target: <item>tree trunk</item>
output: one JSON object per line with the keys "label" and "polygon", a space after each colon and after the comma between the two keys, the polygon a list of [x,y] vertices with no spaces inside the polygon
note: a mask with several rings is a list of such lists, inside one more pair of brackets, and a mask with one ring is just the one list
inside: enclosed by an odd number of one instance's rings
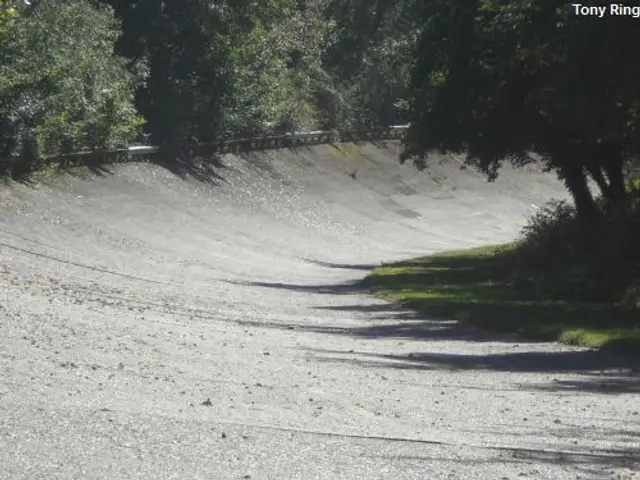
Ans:
{"label": "tree trunk", "polygon": [[574,200],[578,216],[581,220],[588,221],[594,220],[598,214],[598,210],[592,194],[588,186],[586,175],[581,165],[577,165],[573,162],[569,161],[560,167],[560,174],[564,181]]}
{"label": "tree trunk", "polygon": [[603,171],[600,165],[596,162],[590,162],[587,166],[587,170],[589,174],[597,184],[604,198],[609,199],[611,194],[611,192]]}
{"label": "tree trunk", "polygon": [[608,179],[609,191],[609,201],[613,208],[624,208],[627,200],[627,194],[624,181],[623,164],[623,160],[620,152],[612,153],[603,161],[603,166]]}
{"label": "tree trunk", "polygon": [[608,212],[624,208],[627,199],[623,169],[624,164],[620,150],[614,146],[606,145],[608,146],[598,146],[590,151],[583,154],[586,160],[588,172],[598,185],[603,197],[606,201],[606,207]]}

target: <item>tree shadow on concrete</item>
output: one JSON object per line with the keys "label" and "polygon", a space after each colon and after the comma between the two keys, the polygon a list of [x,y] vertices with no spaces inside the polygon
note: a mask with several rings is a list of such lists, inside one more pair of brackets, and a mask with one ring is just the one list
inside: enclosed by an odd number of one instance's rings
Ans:
{"label": "tree shadow on concrete", "polygon": [[190,177],[198,181],[209,185],[216,186],[227,182],[220,172],[222,170],[227,168],[219,155],[215,154],[204,156],[175,156],[168,153],[162,153],[152,158],[152,163],[158,165],[184,180]]}
{"label": "tree shadow on concrete", "polygon": [[612,448],[598,449],[594,451],[570,451],[548,450],[529,448],[505,447],[495,447],[495,449],[508,455],[513,462],[530,464],[531,462],[560,465],[572,465],[587,474],[593,475],[602,474],[603,467],[635,469],[640,461],[640,455],[636,448]]}
{"label": "tree shadow on concrete", "polygon": [[[121,161],[113,162],[109,162],[102,158],[98,157],[89,157],[83,164],[90,172],[97,176],[105,177],[106,176],[113,175],[113,170],[109,169],[115,164],[118,163],[122,163]],[[68,170],[68,167],[63,167],[63,168]]]}
{"label": "tree shadow on concrete", "polygon": [[481,329],[457,320],[448,315],[436,316],[428,316],[423,313],[399,304],[389,303],[369,303],[367,304],[333,305],[311,307],[315,310],[342,312],[351,312],[366,321],[372,323],[357,327],[315,327],[317,333],[326,333],[366,339],[379,339],[386,338],[391,339],[432,340],[452,340],[482,342],[505,342],[512,343],[517,340],[521,343],[538,342],[538,340],[522,338],[517,338],[516,334],[511,334]]}
{"label": "tree shadow on concrete", "polygon": [[0,177],[4,185],[7,186],[13,182],[29,187],[35,187],[38,182],[34,178],[32,173],[25,174],[21,174],[17,175],[10,172],[0,172]]}
{"label": "tree shadow on concrete", "polygon": [[182,179],[191,177],[198,181],[211,185],[217,185],[226,181],[219,171],[226,168],[220,156],[214,153],[208,153],[204,155],[194,154],[189,156],[170,150],[161,151],[144,160],[138,156],[129,154],[124,150],[120,153],[106,153],[94,152],[57,157],[47,160],[40,160],[31,162],[21,161],[4,162],[0,163],[0,177],[29,186],[37,185],[37,175],[42,172],[47,171],[57,174],[64,173],[79,177],[84,177],[86,172],[81,169],[85,168],[92,174],[103,177],[114,174],[110,167],[117,164],[130,163],[142,163],[146,161],[164,168]]}
{"label": "tree shadow on concrete", "polygon": [[0,169],[0,176],[6,185],[11,181],[30,187],[35,187],[41,181],[51,176],[61,175],[66,174],[78,178],[86,178],[90,174],[95,176],[104,177],[112,175],[114,172],[107,167],[122,162],[104,161],[100,158],[89,157],[80,159],[75,161],[68,161],[64,159],[58,159],[50,161],[45,161],[26,165],[14,164],[10,166],[4,165]]}
{"label": "tree shadow on concrete", "polygon": [[[573,312],[569,306],[558,305],[530,304],[524,305],[503,303],[483,305],[473,301],[459,300],[455,302],[432,300],[426,308],[423,302],[385,303],[380,302],[360,303],[345,305],[319,305],[310,308],[320,311],[350,312],[368,323],[358,326],[322,325],[310,325],[299,328],[310,332],[366,339],[408,339],[430,341],[463,341],[513,343],[522,344],[556,340],[556,332],[551,330],[546,337],[538,328],[534,335],[529,335],[526,326],[520,329],[513,329],[513,319],[521,318],[525,309],[528,313],[528,317],[540,322]],[[304,285],[281,282],[230,281],[225,282],[238,285],[274,289],[311,294],[334,295],[349,295],[370,294],[371,290],[368,282],[360,280],[333,284],[320,284]],[[465,321],[467,312],[472,312],[481,319],[485,317],[491,320],[486,325],[480,320],[469,322]],[[494,317],[496,309],[506,324],[506,329],[496,328]]]}
{"label": "tree shadow on concrete", "polygon": [[[566,318],[577,322],[576,317],[585,325],[595,324],[601,317],[589,320],[588,314],[596,315],[587,309],[582,316],[582,310],[560,304],[512,304],[504,302],[482,304],[475,301],[462,299],[453,301],[446,298],[441,300],[434,299],[393,303],[379,303],[317,306],[313,309],[342,312],[351,312],[359,318],[365,317],[373,321],[385,321],[384,324],[368,325],[360,327],[346,327],[338,332],[344,335],[365,338],[409,338],[421,340],[453,340],[513,342],[524,344],[556,341],[558,320]],[[627,345],[624,341],[620,348],[609,347],[611,351],[627,353]],[[440,292],[459,293],[457,288],[439,287]]]}
{"label": "tree shadow on concrete", "polygon": [[335,305],[317,306],[313,307],[314,309],[324,311],[349,312],[371,314],[381,314],[380,318],[385,319],[390,318],[390,315],[398,315],[398,318],[409,319],[420,319],[423,317],[417,312],[406,308],[401,305],[384,302],[378,302],[378,303]]}
{"label": "tree shadow on concrete", "polygon": [[[563,329],[600,327],[606,317],[608,329],[633,325],[634,317],[626,312],[616,312],[591,305],[523,300],[510,291],[507,284],[510,265],[494,255],[474,255],[458,257],[432,258],[427,262],[413,261],[404,263],[421,268],[392,270],[363,280],[339,284],[311,285],[259,282],[246,282],[242,285],[326,295],[369,294],[373,291],[390,292],[389,298],[405,298],[401,303],[354,302],[350,305],[327,304],[309,307],[319,311],[332,311],[338,313],[330,323],[294,326],[297,330],[362,339],[392,339],[399,340],[493,342],[513,347],[514,351],[500,354],[462,355],[439,353],[416,353],[409,355],[372,355],[341,352],[348,357],[329,360],[387,368],[425,370],[433,369],[464,370],[477,369],[516,372],[570,372],[590,375],[595,372],[630,369],[637,359],[608,352],[580,351],[525,351],[525,343],[556,340]],[[609,380],[627,379],[609,383],[607,388],[626,393],[635,392],[637,382],[628,373],[612,372]],[[350,321],[348,325],[339,323],[340,316],[350,315],[361,323]],[[584,383],[573,387],[587,390],[597,386]]]}
{"label": "tree shadow on concrete", "polygon": [[59,174],[66,174],[77,178],[86,179],[89,174],[98,177],[105,177],[113,175],[114,171],[110,168],[115,164],[112,163],[86,162],[85,164],[78,166],[71,166],[67,165],[56,167],[55,172]]}
{"label": "tree shadow on concrete", "polygon": [[513,252],[486,253],[485,249],[476,253],[458,254],[401,262],[392,265],[393,269],[368,277],[363,281],[375,292],[382,296],[399,302],[406,307],[422,313],[429,319],[453,318],[479,327],[501,332],[513,332],[527,338],[545,341],[557,340],[568,332],[586,332],[603,337],[602,343],[607,349],[632,354],[637,353],[640,339],[635,331],[640,326],[638,312],[621,307],[602,303],[554,300],[541,296],[536,290],[514,280],[513,273],[517,259]]}
{"label": "tree shadow on concrete", "polygon": [[[520,464],[530,466],[534,463],[539,464],[571,466],[585,475],[601,475],[605,466],[611,468],[623,468],[634,469],[640,461],[640,455],[635,448],[621,449],[603,449],[584,451],[570,451],[564,450],[492,446],[465,446],[474,450],[482,450],[496,452],[487,458],[479,458],[475,455],[469,459],[459,458],[452,460],[458,464],[471,466],[481,464]],[[439,462],[448,463],[453,459],[426,455],[376,455],[375,458],[385,458],[397,460]]]}
{"label": "tree shadow on concrete", "polygon": [[629,359],[622,356],[593,351],[516,352],[492,354],[467,354],[432,352],[433,353],[420,352],[404,354],[383,354],[364,352],[323,349],[306,349],[319,361],[335,363],[343,363],[370,368],[377,368],[426,371],[433,370],[466,371],[477,370],[522,373],[569,373],[586,375],[587,379],[564,381],[554,381],[550,384],[531,387],[542,390],[563,391],[595,391],[616,394],[640,392],[640,375],[635,374],[629,363]]}
{"label": "tree shadow on concrete", "polygon": [[331,295],[350,295],[366,293],[370,290],[360,281],[346,282],[334,284],[322,284],[308,285],[292,284],[277,282],[238,281],[224,280],[224,282],[235,285],[275,289],[296,292]]}
{"label": "tree shadow on concrete", "polygon": [[450,318],[426,318],[418,312],[401,309],[389,309],[384,305],[375,304],[371,305],[327,306],[312,307],[317,310],[346,311],[354,311],[359,313],[358,318],[370,323],[360,326],[311,326],[308,330],[318,333],[337,335],[362,339],[384,339],[438,341],[505,342],[510,343],[517,341],[523,344],[534,340],[517,339],[515,334],[508,334],[475,328]]}
{"label": "tree shadow on concrete", "polygon": [[328,268],[335,269],[355,270],[370,271],[381,266],[383,264],[358,264],[336,263],[326,262],[318,260],[302,258],[300,259],[304,261],[316,265]]}
{"label": "tree shadow on concrete", "polygon": [[586,474],[602,474],[602,466],[607,466],[610,468],[626,468],[631,469],[635,468],[640,460],[640,456],[635,449],[631,448],[625,449],[605,449],[599,450],[595,453],[590,452],[547,450],[526,448],[508,447],[494,447],[495,449],[507,454],[512,462],[523,463],[527,464],[536,463],[563,465],[571,465],[580,469]]}
{"label": "tree shadow on concrete", "polygon": [[[542,391],[548,391],[560,393],[585,392],[616,395],[624,393],[640,393],[640,375],[633,366],[629,372],[628,376],[613,377],[610,375],[604,375],[597,379],[563,380],[555,380],[550,384],[537,385],[531,388]],[[640,406],[637,410],[640,411]]]}

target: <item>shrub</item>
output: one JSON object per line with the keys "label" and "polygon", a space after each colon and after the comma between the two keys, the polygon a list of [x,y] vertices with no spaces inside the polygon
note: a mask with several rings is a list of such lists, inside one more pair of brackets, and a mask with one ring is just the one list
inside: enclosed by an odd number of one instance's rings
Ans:
{"label": "shrub", "polygon": [[552,201],[532,217],[523,229],[517,244],[517,266],[514,273],[514,286],[524,293],[534,296],[559,300],[604,301],[621,301],[630,306],[637,297],[637,285],[640,278],[640,188],[630,188],[628,208],[606,213],[588,225],[578,221],[575,208],[564,201]]}

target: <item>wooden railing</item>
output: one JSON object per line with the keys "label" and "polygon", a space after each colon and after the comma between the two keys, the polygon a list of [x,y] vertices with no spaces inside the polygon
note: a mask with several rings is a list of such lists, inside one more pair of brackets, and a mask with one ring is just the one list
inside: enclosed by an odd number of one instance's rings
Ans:
{"label": "wooden railing", "polygon": [[[325,131],[297,132],[280,135],[228,140],[215,143],[197,145],[192,152],[194,156],[205,156],[217,153],[238,153],[283,148],[291,148],[333,143],[393,140],[401,139],[408,126],[394,126],[384,129],[365,131]],[[134,157],[140,160],[150,160],[160,149],[156,146],[132,146],[128,148],[104,151],[82,151],[46,157],[37,162],[41,165],[55,164],[65,166],[91,164],[99,164],[118,163],[129,161]],[[20,157],[9,157],[0,160],[0,166],[4,171],[19,167]]]}

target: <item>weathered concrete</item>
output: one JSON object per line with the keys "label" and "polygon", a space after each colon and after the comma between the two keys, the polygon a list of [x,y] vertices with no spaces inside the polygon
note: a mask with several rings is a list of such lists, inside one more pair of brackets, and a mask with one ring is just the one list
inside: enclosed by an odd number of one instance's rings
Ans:
{"label": "weathered concrete", "polygon": [[505,171],[498,183],[490,185],[472,171],[438,164],[424,174],[396,163],[397,145],[367,146],[340,153],[328,146],[224,158],[225,168],[199,172],[200,180],[182,179],[157,166],[138,164],[118,166],[101,175],[82,178],[66,175],[36,187],[15,185],[0,190],[0,478],[315,479],[513,479],[638,478],[640,409],[638,378],[625,373],[625,360],[550,344],[529,344],[472,331],[450,322],[428,322],[372,298],[353,284],[380,262],[446,249],[501,242],[513,238],[526,215],[552,196],[565,196],[561,185],[542,173]]}

